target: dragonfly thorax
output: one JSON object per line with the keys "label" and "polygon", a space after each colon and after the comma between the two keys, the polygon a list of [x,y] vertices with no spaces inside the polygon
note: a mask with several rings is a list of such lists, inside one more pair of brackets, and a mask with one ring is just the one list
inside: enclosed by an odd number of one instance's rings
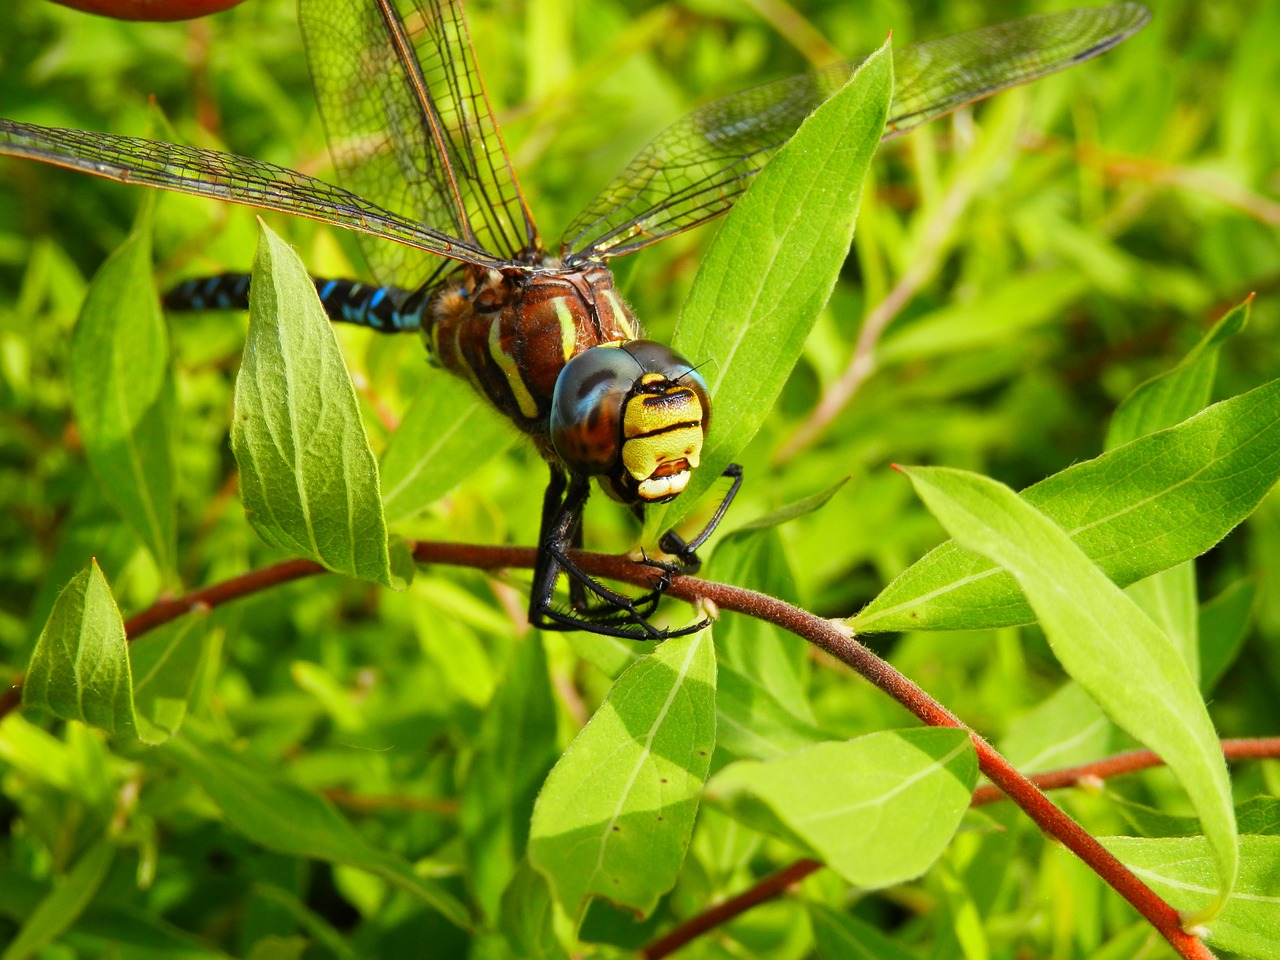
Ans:
{"label": "dragonfly thorax", "polygon": [[663,502],[681,493],[699,459],[711,409],[705,385],[689,363],[665,346],[642,339],[639,324],[614,287],[612,276],[605,266],[589,266],[528,272],[468,267],[440,286],[432,295],[423,331],[429,347],[442,366],[466,380],[536,442],[544,457],[579,475],[596,476],[608,495],[627,503]]}
{"label": "dragonfly thorax", "polygon": [[557,377],[571,359],[592,347],[637,339],[642,334],[637,321],[614,287],[612,276],[605,267],[592,265],[572,270],[506,271],[470,266],[454,275],[433,293],[422,330],[430,350],[444,368],[470,382],[482,395],[538,443],[545,456],[556,457],[548,439],[549,418]]}

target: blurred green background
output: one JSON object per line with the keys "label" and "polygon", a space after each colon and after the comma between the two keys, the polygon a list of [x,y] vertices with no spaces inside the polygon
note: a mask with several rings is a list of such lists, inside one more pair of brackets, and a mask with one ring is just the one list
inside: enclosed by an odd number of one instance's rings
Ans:
{"label": "blurred green background", "polygon": [[[1174,364],[1222,312],[1256,291],[1250,330],[1226,347],[1217,390],[1228,396],[1276,377],[1280,355],[1280,2],[1154,2],[1152,25],[1113,53],[897,139],[880,153],[844,274],[778,406],[742,459],[748,478],[726,528],[852,477],[826,507],[783,528],[786,557],[710,570],[795,599],[822,616],[848,616],[942,536],[890,462],[945,464],[985,472],[1018,489],[1099,452],[1110,411],[1136,384]],[[171,317],[181,417],[178,439],[181,583],[166,582],[96,491],[78,446],[66,379],[67,343],[88,278],[128,233],[141,190],[4,157],[0,174],[0,664],[20,672],[57,589],[96,555],[127,613],[151,603],[158,591],[199,587],[277,559],[243,521],[227,440],[231,388],[246,326],[243,315]],[[890,28],[898,45],[1068,5],[1047,3],[707,0],[653,4],[615,0],[478,0],[467,5],[482,69],[543,237],[550,241],[653,133],[691,108],[716,96],[876,47]],[[448,793],[450,754],[384,756],[349,744],[448,743],[475,725],[524,608],[524,580],[430,568],[405,596],[326,578],[277,590],[218,613],[223,665],[203,692],[204,707],[306,784]],[[290,1],[258,0],[194,24],[115,23],[33,0],[10,0],[0,34],[0,115],[43,124],[141,135],[154,128],[153,97],[181,142],[218,147],[326,177],[327,154]],[[1062,679],[1034,632],[882,639],[878,648],[974,726],[994,738]],[[1280,504],[1274,498],[1199,565],[1202,600],[1244,579],[1258,590],[1250,639],[1211,707],[1223,735],[1274,733],[1280,656]],[[534,451],[518,443],[397,533],[466,542],[534,544],[544,478]],[[250,210],[166,195],[156,217],[157,283],[250,266],[257,232]],[[422,378],[435,376],[417,340],[343,329],[341,339],[368,406],[366,422],[378,449]],[[714,225],[680,236],[616,263],[621,288],[656,339],[668,336]],[[905,292],[850,403],[801,450],[794,438],[850,362],[864,317]],[[850,734],[901,722],[904,715],[881,697],[844,681],[815,687],[822,721]],[[317,274],[361,271],[352,238],[309,223],[269,216]],[[587,545],[625,550],[637,533],[626,513],[597,497],[587,516]],[[553,665],[593,702],[606,679],[573,659],[573,637],[553,640]],[[449,831],[423,814],[409,844]],[[346,711],[368,686],[376,721]]]}
{"label": "blurred green background", "polygon": [[[848,615],[939,535],[889,461],[939,463],[981,470],[1019,488],[1096,452],[1111,409],[1133,386],[1175,360],[1224,309],[1257,291],[1251,333],[1231,347],[1219,384],[1224,394],[1267,380],[1279,366],[1273,345],[1280,243],[1280,123],[1271,107],[1280,84],[1280,3],[1153,4],[1153,24],[1115,52],[892,142],[882,151],[844,276],[776,412],[744,458],[749,478],[730,525],[853,476],[826,511],[787,530],[800,598],[824,615]],[[513,2],[468,4],[479,59],[539,225],[548,243],[653,133],[700,102],[829,58],[866,52],[891,29],[900,45],[1054,7],[1047,4],[697,2],[664,4]],[[0,165],[0,399],[4,413],[2,545],[9,569],[0,588],[0,641],[18,666],[48,604],[47,578],[63,584],[113,526],[86,534],[85,472],[67,410],[65,348],[86,279],[128,232],[141,191],[10,158]],[[325,175],[328,161],[290,2],[259,0],[193,24],[120,23],[21,0],[0,39],[0,106],[8,117],[46,124],[142,135],[153,96],[181,139]],[[242,316],[171,318],[184,412],[180,448],[184,573],[189,587],[260,562],[263,551],[236,515],[227,445],[228,393],[244,328]],[[542,482],[534,453],[519,443],[404,534],[531,544]],[[256,235],[251,210],[166,194],[157,224],[157,282],[250,266]],[[621,287],[655,338],[667,336],[714,224],[615,262]],[[371,406],[392,420],[428,369],[417,341],[342,330],[352,370],[364,375]],[[796,455],[795,434],[848,364],[862,320],[906,278],[909,295],[881,340],[874,372],[816,441]],[[317,274],[361,271],[351,237],[284,217],[271,217]],[[1229,580],[1251,550],[1270,555],[1269,538],[1234,537],[1205,566],[1206,596]],[[589,513],[589,542],[622,549],[635,535],[625,515],[601,502]],[[124,542],[112,583],[136,604],[147,602],[157,586]],[[1280,629],[1280,609],[1262,607],[1264,630]],[[1280,664],[1260,649],[1272,682]]]}

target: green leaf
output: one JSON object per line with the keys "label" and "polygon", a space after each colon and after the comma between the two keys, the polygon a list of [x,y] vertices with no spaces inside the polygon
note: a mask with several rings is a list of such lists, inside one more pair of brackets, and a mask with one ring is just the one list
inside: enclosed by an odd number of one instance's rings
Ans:
{"label": "green leaf", "polygon": [[114,858],[115,848],[108,838],[101,838],[80,857],[70,871],[56,881],[53,888],[25,921],[13,940],[1,956],[0,960],[25,960],[55,940],[74,924],[97,892]]}
{"label": "green leaf", "polygon": [[817,903],[809,903],[808,907],[812,923],[818,955],[825,960],[917,960],[913,954],[887,937],[874,927],[849,914],[841,913]]}
{"label": "green leaf", "polygon": [[641,659],[653,648],[647,641],[636,641],[623,638],[611,637],[590,634],[584,631],[572,631],[564,635],[567,642],[577,656],[609,678],[616,679],[625,669]]}
{"label": "green leaf", "polygon": [[49,785],[60,792],[73,793],[83,781],[69,745],[26,718],[22,712],[15,711],[8,714],[0,723],[0,759],[10,768],[36,783]]}
{"label": "green leaf", "polygon": [[[1240,836],[1240,871],[1234,894],[1217,917],[1206,923],[1210,944],[1258,960],[1280,960],[1280,881],[1280,836]],[[1217,858],[1205,837],[1147,839],[1128,837],[1100,837],[1100,842],[1149,886],[1173,906],[1185,912],[1194,910],[1215,892],[1215,871]]]}
{"label": "green leaf", "polygon": [[[760,687],[803,722],[811,724],[815,721],[806,693],[810,668],[810,650],[802,639],[778,626],[753,617],[728,617],[717,627],[716,642],[718,661],[731,667]],[[778,531],[772,526],[746,531],[735,531],[720,542],[708,567],[708,575],[713,579],[762,591],[788,602],[799,603],[794,591],[796,580]]]}
{"label": "green leaf", "polygon": [[1024,774],[1037,773],[1092,761],[1105,754],[1111,744],[1113,727],[1094,699],[1077,682],[1068,682],[1035,708],[1010,724],[1009,732],[999,743],[999,752]]}
{"label": "green leaf", "polygon": [[163,571],[174,570],[176,545],[173,442],[174,392],[170,376],[168,336],[152,276],[150,237],[150,201],[143,206],[133,233],[100,268],[88,290],[71,340],[69,373],[73,406],[88,460],[106,498],[139,536]]}
{"label": "green leaf", "polygon": [[136,734],[130,665],[123,622],[106,580],[95,561],[70,581],[59,595],[32,654],[23,690],[23,707],[44,710],[60,718],[80,721],[112,733]]}
{"label": "green leaf", "polygon": [[1237,807],[1237,818],[1241,834],[1250,834],[1280,836],[1280,797],[1262,795],[1251,798]]}
{"label": "green leaf", "polygon": [[417,875],[409,863],[399,857],[371,846],[328,801],[263,769],[252,768],[225,747],[192,732],[190,724],[185,731],[160,748],[199,784],[221,811],[229,827],[262,847],[291,856],[329,861],[362,869],[388,880],[424,902],[459,927],[466,928],[471,924],[465,906],[437,883]]}
{"label": "green leaf", "polygon": [[336,572],[392,586],[385,521],[382,512],[377,464],[365,434],[356,395],[336,340],[306,270],[290,247],[263,225],[250,290],[250,328],[235,389],[232,447],[241,472],[241,492],[247,515],[262,538],[271,545],[311,559]]}
{"label": "green leaf", "polygon": [[426,379],[389,441],[381,461],[384,506],[388,524],[411,518],[436,501],[477,468],[509,447],[517,436],[510,423],[465,385],[450,377],[434,376]]}
{"label": "green leaf", "polygon": [[[1201,340],[1177,367],[1140,385],[1120,405],[1110,425],[1106,445],[1109,450],[1136,438],[1173,426],[1197,413],[1209,402],[1221,345],[1243,329],[1247,322],[1249,305],[1247,301],[1223,317]],[[1171,639],[1196,677],[1200,671],[1197,612],[1197,595],[1194,565],[1189,562],[1169,568],[1131,585],[1128,593]]]}
{"label": "green leaf", "polygon": [[965,350],[973,350],[1008,341],[1035,327],[1059,320],[1064,310],[1087,289],[1087,283],[1078,270],[1071,267],[1012,276],[985,295],[946,306],[909,324],[889,331],[875,356],[879,367],[914,362],[937,356],[950,356]]}
{"label": "green leaf", "polygon": [[793,502],[734,529],[733,534],[761,530],[782,525],[800,517],[821,509],[849,482],[851,476],[845,476],[824,490]]}
{"label": "green leaf", "polygon": [[490,917],[497,914],[502,895],[524,853],[535,798],[558,757],[556,711],[541,634],[535,631],[514,642],[505,674],[485,712],[469,769],[460,794],[459,825],[467,847],[475,898]]}
{"label": "green leaf", "polygon": [[707,798],[750,825],[790,841],[828,865],[850,883],[865,889],[884,887],[919,876],[936,860],[952,837],[969,804],[977,773],[977,759],[966,733],[955,729],[932,728],[880,732],[849,741],[825,743],[769,761],[738,761],[719,771],[707,784]]}
{"label": "green leaf", "polygon": [[738,672],[721,662],[717,669],[717,745],[740,758],[769,759],[832,739],[811,721],[807,721],[789,710],[757,681]]}
{"label": "green leaf", "polygon": [[31,658],[23,691],[25,707],[45,710],[61,718],[77,720],[115,734],[128,734],[152,745],[164,741],[177,730],[185,716],[195,677],[203,659],[204,616],[189,615],[147,634],[132,646],[128,643],[120,613],[100,568],[93,562],[61,591]]}
{"label": "green leaf", "polygon": [[283,937],[275,935],[268,935],[255,943],[246,960],[302,960],[303,956],[311,945],[307,939],[299,936]]}
{"label": "green leaf", "polygon": [[1118,408],[1109,427],[1106,448],[1113,449],[1139,437],[1174,426],[1197,413],[1208,404],[1217,370],[1217,363],[1222,344],[1243,330],[1247,324],[1251,300],[1247,300],[1221,318],[1174,369],[1151,379],[1134,389]]}
{"label": "green leaf", "polygon": [[1158,942],[1159,938],[1153,931],[1149,923],[1144,918],[1123,930],[1088,955],[1088,960],[1134,960],[1151,952],[1154,943]]}
{"label": "green leaf", "polygon": [[648,916],[661,896],[674,885],[689,842],[699,798],[715,742],[715,658],[709,630],[694,635],[667,641],[628,668],[616,681],[602,705],[564,753],[547,780],[534,809],[528,853],[530,862],[549,880],[557,901],[579,923],[592,897],[598,897]]}
{"label": "green leaf", "polygon": [[699,468],[682,497],[668,511],[652,510],[646,520],[646,535],[650,537],[687,514],[764,422],[801,352],[814,320],[827,301],[850,247],[867,169],[882,135],[892,87],[892,61],[887,44],[864,61],[842,89],[812,113],[758,175],[722,224],[699,270],[676,327],[672,346],[704,372],[715,410]]}
{"label": "green leaf", "polygon": [[[1133,441],[1094,460],[1071,467],[1023,491],[1024,499],[1057,523],[1114,582],[1123,586],[1204,553],[1248,515],[1280,476],[1280,380],[1214,405],[1175,427]],[[904,572],[849,622],[860,633],[930,629],[972,629],[1027,624],[1035,618],[1012,577],[994,564],[949,542],[934,550]]]}
{"label": "green leaf", "polygon": [[1008,488],[985,477],[946,468],[913,468],[906,470],[921,498],[959,544],[1000,564],[1016,578],[1060,662],[1119,726],[1160,755],[1185,789],[1212,843],[1218,863],[1219,891],[1211,903],[1199,905],[1204,917],[1212,916],[1229,895],[1237,873],[1236,834],[1230,784],[1220,744],[1188,666],[1154,624],[1072,541],[1066,532]]}
{"label": "green leaf", "polygon": [[1258,586],[1253,580],[1240,580],[1228,587],[1200,608],[1198,625],[1200,672],[1200,688],[1206,694],[1211,692],[1226,671],[1236,660],[1247,636]]}
{"label": "green leaf", "polygon": [[1199,675],[1199,654],[1197,592],[1195,565],[1193,561],[1186,561],[1129,585],[1124,591],[1151,619],[1173,645],[1196,679]]}
{"label": "green leaf", "polygon": [[322,915],[314,911],[295,893],[270,883],[255,880],[250,890],[255,903],[277,911],[276,916],[288,918],[287,922],[295,924],[309,936],[310,941],[304,941],[332,954],[338,960],[360,960],[359,955],[350,948],[339,931]]}
{"label": "green leaf", "polygon": [[107,903],[105,897],[90,905],[65,939],[85,956],[121,957],[130,960],[232,960],[229,955],[205,943],[170,923],[139,907],[118,902]]}
{"label": "green leaf", "polygon": [[144,634],[129,646],[129,656],[134,685],[133,696],[140,739],[148,743],[159,743],[176,733],[185,717],[195,680],[204,659],[204,644],[207,619],[201,612],[194,612],[160,628]]}
{"label": "green leaf", "polygon": [[556,938],[554,929],[555,911],[550,889],[545,878],[532,867],[527,859],[520,862],[501,900],[501,929],[510,946],[514,956],[523,960],[567,960],[568,956]]}

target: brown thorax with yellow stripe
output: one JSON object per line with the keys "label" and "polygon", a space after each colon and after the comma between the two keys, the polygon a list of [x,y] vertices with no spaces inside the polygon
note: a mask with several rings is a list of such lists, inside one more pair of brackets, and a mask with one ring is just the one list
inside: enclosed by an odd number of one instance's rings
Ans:
{"label": "brown thorax with yellow stripe", "polygon": [[591,347],[637,339],[642,335],[638,322],[615,288],[611,273],[603,266],[593,265],[560,271],[550,262],[545,273],[508,273],[469,265],[433,294],[424,334],[430,351],[445,369],[470,381],[490,401],[543,448],[548,429],[548,417],[558,373],[570,359]]}
{"label": "brown thorax with yellow stripe", "polygon": [[544,457],[577,475],[598,478],[609,496],[630,504],[664,502],[682,492],[699,460],[710,417],[710,403],[704,382],[687,362],[664,346],[642,339],[638,322],[615,289],[611,273],[599,264],[564,270],[551,261],[541,273],[518,273],[468,266],[433,293],[424,334],[432,353],[447,370],[464,378],[535,441]]}

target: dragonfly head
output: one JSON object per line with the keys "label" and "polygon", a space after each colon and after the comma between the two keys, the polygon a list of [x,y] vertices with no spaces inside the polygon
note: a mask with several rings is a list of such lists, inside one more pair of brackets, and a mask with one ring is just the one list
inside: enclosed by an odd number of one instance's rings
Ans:
{"label": "dragonfly head", "polygon": [[710,403],[706,384],[690,363],[666,346],[646,339],[592,347],[571,359],[560,372],[555,385],[550,418],[551,439],[556,452],[571,471],[599,478],[603,489],[613,498],[629,504],[668,502],[685,489],[692,470],[699,464],[703,440],[710,423]]}

